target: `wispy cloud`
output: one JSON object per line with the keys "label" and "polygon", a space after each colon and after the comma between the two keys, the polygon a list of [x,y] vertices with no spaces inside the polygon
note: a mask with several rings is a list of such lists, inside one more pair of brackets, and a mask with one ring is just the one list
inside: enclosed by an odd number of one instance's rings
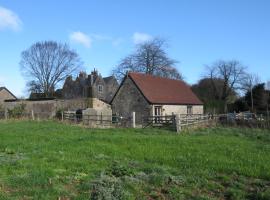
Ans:
{"label": "wispy cloud", "polygon": [[123,43],[124,41],[124,39],[122,38],[117,38],[112,40],[112,45],[116,47]]}
{"label": "wispy cloud", "polygon": [[146,42],[153,39],[153,36],[150,35],[145,33],[135,32],[133,35],[133,41],[135,44],[139,44],[141,43]]}
{"label": "wispy cloud", "polygon": [[17,14],[10,10],[6,8],[0,6],[0,30],[9,29],[16,31],[20,30],[22,25],[22,21],[20,19],[17,15]]}
{"label": "wispy cloud", "polygon": [[77,43],[82,45],[88,48],[90,48],[92,44],[92,39],[86,34],[82,32],[78,31],[71,33],[69,37],[71,42]]}
{"label": "wispy cloud", "polygon": [[108,41],[112,40],[112,38],[108,36],[99,34],[90,34],[90,37],[94,40],[104,41]]}
{"label": "wispy cloud", "polygon": [[98,42],[108,42],[112,44],[112,46],[118,46],[125,41],[121,38],[120,37],[116,38],[110,36],[99,34],[90,34],[84,33],[80,31],[75,31],[77,32],[72,32],[69,36],[69,40],[74,43],[80,44],[88,48],[92,47],[92,44]]}

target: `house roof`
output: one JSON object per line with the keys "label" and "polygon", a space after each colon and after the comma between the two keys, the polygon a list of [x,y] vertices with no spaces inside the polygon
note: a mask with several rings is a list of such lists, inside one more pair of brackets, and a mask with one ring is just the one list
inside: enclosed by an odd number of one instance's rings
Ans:
{"label": "house roof", "polygon": [[182,105],[186,104],[193,105],[201,105],[203,104],[198,98],[192,91],[188,85],[184,81],[176,80],[149,75],[134,72],[130,72],[128,75],[143,95],[150,103],[155,104],[163,104]]}
{"label": "house roof", "polygon": [[5,89],[8,93],[9,91],[10,95],[11,95],[15,98],[13,99],[17,99],[17,97],[5,87],[0,87],[0,91],[1,91]]}
{"label": "house roof", "polygon": [[103,79],[106,83],[110,82],[110,81],[115,79],[115,77],[113,76],[107,76],[109,77],[104,77]]}

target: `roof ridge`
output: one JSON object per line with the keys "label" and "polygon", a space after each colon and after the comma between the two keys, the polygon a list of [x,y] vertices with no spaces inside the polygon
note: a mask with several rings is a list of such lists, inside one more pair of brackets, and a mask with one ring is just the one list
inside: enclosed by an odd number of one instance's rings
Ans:
{"label": "roof ridge", "polygon": [[178,79],[174,79],[166,77],[163,77],[155,75],[147,74],[139,72],[130,72],[127,74],[136,74],[145,76],[154,77],[152,78],[166,79],[172,81],[176,81],[186,83],[184,84],[188,85],[184,80]]}

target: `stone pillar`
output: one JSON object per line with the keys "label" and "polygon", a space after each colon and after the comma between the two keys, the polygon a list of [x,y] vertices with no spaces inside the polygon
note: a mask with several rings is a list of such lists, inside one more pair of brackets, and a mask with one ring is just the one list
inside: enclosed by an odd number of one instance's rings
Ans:
{"label": "stone pillar", "polygon": [[132,128],[136,128],[136,113],[134,111],[132,114]]}

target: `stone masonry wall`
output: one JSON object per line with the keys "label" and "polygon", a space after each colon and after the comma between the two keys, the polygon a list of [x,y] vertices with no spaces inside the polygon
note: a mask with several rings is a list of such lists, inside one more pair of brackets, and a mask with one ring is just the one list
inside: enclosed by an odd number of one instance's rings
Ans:
{"label": "stone masonry wall", "polygon": [[[172,115],[173,113],[176,114],[180,114],[182,115],[187,114],[187,105],[162,105],[163,112],[161,113],[164,115]],[[203,105],[192,105],[192,109],[193,113],[191,114],[203,114]]]}
{"label": "stone masonry wall", "polygon": [[10,100],[15,99],[6,89],[2,89],[0,92],[0,104],[3,104],[4,100]]}
{"label": "stone masonry wall", "polygon": [[151,107],[129,77],[127,77],[123,83],[122,87],[121,87],[113,100],[111,104],[113,113],[124,117],[125,118],[131,119],[132,113],[132,112],[136,112],[136,124],[142,124],[144,120],[144,118],[150,115],[150,111]]}
{"label": "stone masonry wall", "polygon": [[31,101],[23,100],[11,102],[3,102],[2,105],[4,109],[11,109],[21,104],[25,104],[26,108],[26,113],[30,113],[33,111],[37,117],[42,118],[50,118],[54,117],[57,111],[57,110],[74,111],[78,110],[79,109],[85,109],[90,107],[95,108],[103,108],[105,107],[110,109],[110,105],[103,102],[97,99],[93,98],[94,99],[84,98],[79,98],[81,99],[60,100],[56,100],[36,101]]}

